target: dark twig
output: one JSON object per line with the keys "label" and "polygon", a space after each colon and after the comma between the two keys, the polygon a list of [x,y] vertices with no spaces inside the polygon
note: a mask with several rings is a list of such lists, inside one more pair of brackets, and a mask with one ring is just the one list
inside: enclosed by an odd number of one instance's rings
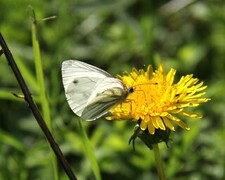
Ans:
{"label": "dark twig", "polygon": [[47,126],[40,113],[32,98],[31,94],[19,70],[17,66],[9,49],[8,48],[6,43],[1,33],[0,34],[0,43],[7,60],[14,73],[22,91],[23,92],[25,101],[28,103],[29,107],[43,132],[58,159],[68,176],[71,180],[76,180],[76,178],[71,169],[69,165],[59,147],[55,141],[51,133],[47,127]]}

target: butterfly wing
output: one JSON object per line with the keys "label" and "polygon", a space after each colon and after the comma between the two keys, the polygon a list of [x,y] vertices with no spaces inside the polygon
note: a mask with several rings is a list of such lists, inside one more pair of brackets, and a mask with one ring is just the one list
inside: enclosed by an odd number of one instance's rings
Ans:
{"label": "butterfly wing", "polygon": [[62,63],[62,78],[66,96],[69,105],[73,112],[79,116],[81,116],[82,113],[90,97],[93,92],[93,89],[95,89],[97,83],[103,79],[107,77],[112,77],[111,75],[103,70],[83,62],[75,60],[67,60]]}

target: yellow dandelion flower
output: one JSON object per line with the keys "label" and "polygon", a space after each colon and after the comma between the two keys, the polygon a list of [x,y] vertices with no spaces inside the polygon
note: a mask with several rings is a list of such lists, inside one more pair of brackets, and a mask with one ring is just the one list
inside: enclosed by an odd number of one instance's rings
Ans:
{"label": "yellow dandelion flower", "polygon": [[122,120],[131,119],[139,122],[140,129],[143,131],[147,130],[151,135],[155,134],[156,130],[163,130],[169,129],[175,131],[174,123],[183,128],[187,130],[191,129],[180,119],[180,116],[184,116],[192,118],[202,118],[197,114],[187,110],[190,107],[195,107],[202,103],[206,102],[210,99],[201,97],[206,93],[202,91],[204,91],[208,86],[203,86],[203,82],[199,82],[198,78],[193,78],[192,74],[190,75],[182,76],[178,83],[174,84],[174,78],[176,73],[176,69],[171,69],[166,75],[166,72],[161,64],[158,69],[154,73],[152,66],[148,66],[146,72],[142,69],[138,71],[138,70],[134,68],[131,73],[125,72],[123,76],[118,76],[123,82],[127,87],[133,87],[134,91],[128,95],[127,99],[122,103],[118,105],[110,111],[112,115],[106,118],[109,120]]}

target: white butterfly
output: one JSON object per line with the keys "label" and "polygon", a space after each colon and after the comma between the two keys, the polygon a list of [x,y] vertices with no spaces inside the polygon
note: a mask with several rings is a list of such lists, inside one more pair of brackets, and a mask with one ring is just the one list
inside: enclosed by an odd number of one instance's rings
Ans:
{"label": "white butterfly", "polygon": [[127,88],[122,82],[122,81],[114,77],[105,71],[86,63],[76,60],[67,60],[62,63],[62,78],[66,96],[69,105],[73,112],[82,118],[86,120],[94,120],[102,116],[108,112],[111,108],[125,100],[128,94],[133,92],[133,87]]}

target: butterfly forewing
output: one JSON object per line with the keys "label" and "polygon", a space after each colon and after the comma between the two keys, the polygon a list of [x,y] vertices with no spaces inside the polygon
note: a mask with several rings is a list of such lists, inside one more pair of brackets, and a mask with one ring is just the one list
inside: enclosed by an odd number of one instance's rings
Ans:
{"label": "butterfly forewing", "polygon": [[90,80],[91,81],[96,82],[101,79],[105,77],[112,77],[110,74],[103,70],[88,64],[80,61],[74,60],[67,60],[62,63],[62,75],[64,87],[66,89],[69,84],[74,81],[77,82],[75,81],[79,82],[78,80],[82,77],[84,77]]}

